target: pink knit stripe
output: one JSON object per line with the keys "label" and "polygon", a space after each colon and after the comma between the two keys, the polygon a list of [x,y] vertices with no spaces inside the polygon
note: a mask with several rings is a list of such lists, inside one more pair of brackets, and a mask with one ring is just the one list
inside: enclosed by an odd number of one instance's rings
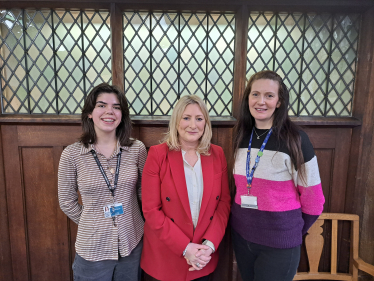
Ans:
{"label": "pink knit stripe", "polygon": [[[286,181],[273,181],[255,178],[254,177],[252,184],[251,195],[257,196],[258,205],[258,209],[264,211],[269,211],[276,212],[287,211],[301,208],[301,205],[299,196],[295,186],[292,180]],[[235,202],[240,205],[241,204],[241,200],[240,196],[248,193],[246,185],[247,183],[245,176],[235,174],[234,176],[237,190],[235,198]]]}
{"label": "pink knit stripe", "polygon": [[306,214],[313,215],[319,215],[322,213],[323,209],[323,205],[325,201],[325,198],[323,194],[321,183],[318,184],[313,186],[305,187],[301,186],[297,186],[300,194],[300,200],[302,207],[302,212]]}

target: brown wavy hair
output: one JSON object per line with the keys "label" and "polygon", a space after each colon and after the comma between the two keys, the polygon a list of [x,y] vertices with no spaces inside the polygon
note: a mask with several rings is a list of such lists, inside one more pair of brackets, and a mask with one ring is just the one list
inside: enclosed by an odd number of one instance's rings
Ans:
{"label": "brown wavy hair", "polygon": [[266,70],[253,74],[248,82],[242,98],[238,120],[233,130],[233,141],[232,146],[233,156],[229,162],[230,189],[231,193],[231,198],[235,198],[236,188],[233,173],[237,152],[245,134],[251,131],[255,125],[255,121],[249,110],[248,100],[251,92],[251,87],[256,80],[267,79],[278,82],[279,86],[278,94],[280,105],[273,113],[273,122],[272,126],[273,130],[273,134],[277,137],[279,143],[284,143],[289,151],[291,160],[293,166],[298,172],[302,181],[305,181],[305,169],[303,165],[304,159],[301,147],[301,138],[299,132],[300,128],[290,120],[288,115],[289,99],[289,92],[281,77],[276,72],[268,70]]}
{"label": "brown wavy hair", "polygon": [[122,114],[121,122],[116,129],[116,136],[121,146],[131,146],[134,140],[130,138],[132,130],[132,122],[130,118],[128,105],[127,100],[124,93],[116,86],[105,83],[101,83],[93,88],[88,95],[86,99],[83,107],[81,116],[82,126],[82,130],[83,132],[80,138],[80,140],[87,149],[88,145],[96,143],[97,138],[95,132],[93,120],[89,116],[93,111],[96,105],[96,102],[99,95],[105,93],[112,93],[116,95],[119,101]]}

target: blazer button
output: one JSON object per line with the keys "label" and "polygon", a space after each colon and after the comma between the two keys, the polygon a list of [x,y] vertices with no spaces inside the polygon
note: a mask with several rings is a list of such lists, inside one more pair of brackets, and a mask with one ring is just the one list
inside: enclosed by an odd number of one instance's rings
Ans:
{"label": "blazer button", "polygon": [[219,196],[217,196],[216,199],[217,201],[219,198]]}
{"label": "blazer button", "polygon": [[213,216],[211,216],[210,219],[211,221],[213,218]]}
{"label": "blazer button", "polygon": [[167,199],[165,200],[170,201],[170,198],[168,197],[165,198]]}
{"label": "blazer button", "polygon": [[174,220],[175,219],[171,218],[171,221],[174,222]]}

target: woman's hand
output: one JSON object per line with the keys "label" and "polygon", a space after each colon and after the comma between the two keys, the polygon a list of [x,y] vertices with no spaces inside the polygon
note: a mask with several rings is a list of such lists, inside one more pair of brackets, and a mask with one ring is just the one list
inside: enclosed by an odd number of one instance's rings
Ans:
{"label": "woman's hand", "polygon": [[210,261],[213,250],[208,246],[199,244],[191,243],[187,246],[187,250],[185,256],[187,263],[192,266],[189,270],[189,271],[200,270]]}
{"label": "woman's hand", "polygon": [[209,256],[202,255],[196,256],[199,251],[202,250],[207,250],[211,247],[205,245],[193,243],[189,243],[186,249],[185,257],[187,261],[188,264],[192,265],[192,268],[188,269],[191,271],[192,270],[199,270],[202,268],[210,261],[211,257]]}

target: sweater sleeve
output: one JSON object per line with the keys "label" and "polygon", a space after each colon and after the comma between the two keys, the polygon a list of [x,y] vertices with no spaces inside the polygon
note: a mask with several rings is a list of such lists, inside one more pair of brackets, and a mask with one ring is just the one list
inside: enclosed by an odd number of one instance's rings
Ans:
{"label": "sweater sleeve", "polygon": [[141,183],[143,171],[146,159],[147,159],[147,151],[145,146],[142,142],[138,141],[139,142],[138,161],[138,178],[136,187],[137,189],[137,194],[140,201],[141,203]]}
{"label": "sweater sleeve", "polygon": [[59,165],[58,174],[58,197],[61,210],[73,221],[78,225],[80,218],[82,211],[82,206],[78,202],[78,197],[77,174],[73,159],[70,152],[70,147],[67,147],[63,152],[61,156]]}
{"label": "sweater sleeve", "polygon": [[304,158],[304,162],[303,167],[305,172],[303,178],[298,172],[297,181],[297,187],[300,195],[300,199],[303,221],[304,219],[304,225],[302,231],[302,235],[306,234],[308,230],[318,218],[321,213],[322,213],[325,200],[323,193],[317,160],[313,147],[308,137],[305,132],[301,131],[300,133],[301,139],[301,146]]}

